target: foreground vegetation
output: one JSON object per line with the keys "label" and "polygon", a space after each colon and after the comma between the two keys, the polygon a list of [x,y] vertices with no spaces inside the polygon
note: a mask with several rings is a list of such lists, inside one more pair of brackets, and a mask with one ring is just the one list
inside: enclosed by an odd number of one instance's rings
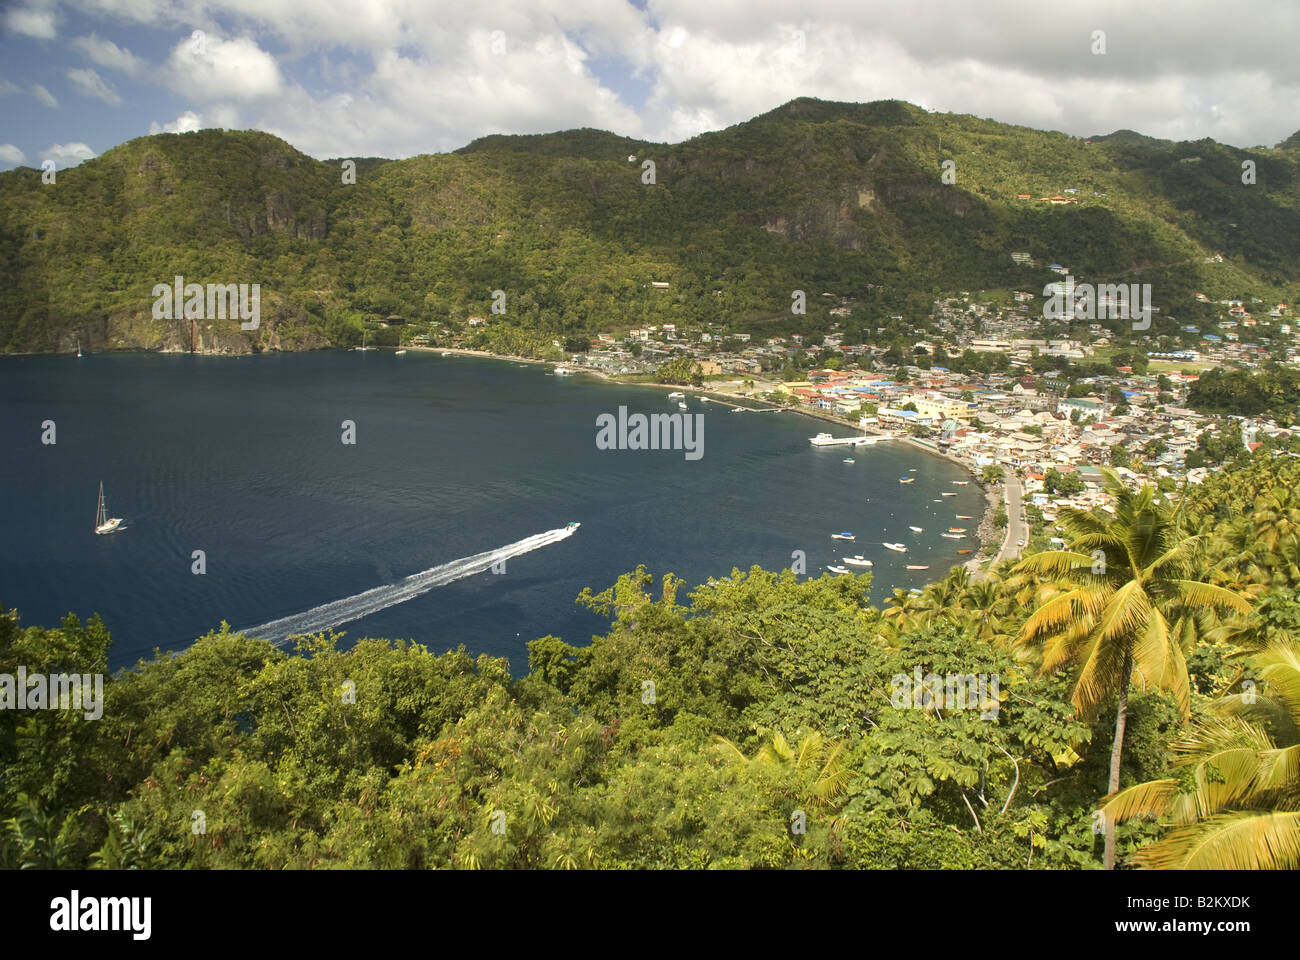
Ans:
{"label": "foreground vegetation", "polygon": [[[0,711],[0,865],[15,867],[377,868],[584,867],[1098,868],[1102,866],[1291,868],[1300,867],[1300,607],[1293,595],[1300,578],[1300,464],[1258,456],[1182,495],[1117,491],[1115,512],[1064,516],[1069,550],[1037,555],[975,583],[960,568],[918,594],[896,589],[880,609],[869,605],[870,575],[808,578],[754,568],[687,593],[671,574],[656,584],[640,569],[578,601],[609,617],[610,630],[581,647],[548,635],[529,644],[529,672],[513,679],[504,660],[368,638],[343,651],[335,634],[301,639],[296,655],[221,629],[174,657],[160,655],[107,681],[102,720],[60,711]],[[0,672],[104,671],[111,638],[99,619],[23,629],[12,611],[0,617]],[[907,683],[928,674],[997,677],[972,700],[955,703],[928,678],[913,697]]]}

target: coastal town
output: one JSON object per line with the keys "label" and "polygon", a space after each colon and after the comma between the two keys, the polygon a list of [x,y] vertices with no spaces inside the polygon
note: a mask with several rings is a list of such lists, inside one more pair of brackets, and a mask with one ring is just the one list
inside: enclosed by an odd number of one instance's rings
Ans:
{"label": "coastal town", "polygon": [[[987,488],[990,507],[979,532],[985,549],[969,563],[972,571],[1022,551],[1064,545],[1051,528],[1062,508],[1107,508],[1103,468],[1112,468],[1130,485],[1147,482],[1170,494],[1184,483],[1200,484],[1216,464],[1273,439],[1283,446],[1293,436],[1288,424],[1261,417],[1215,417],[1186,407],[1187,392],[1205,370],[1221,366],[1252,367],[1267,359],[1296,362],[1287,305],[1222,300],[1215,333],[1181,325],[1177,337],[1121,334],[1099,323],[1054,323],[1044,320],[1035,293],[1015,291],[1001,302],[962,294],[934,302],[928,323],[907,325],[901,316],[890,317],[892,343],[843,343],[842,327],[856,304],[834,297],[828,334],[787,333],[760,338],[712,324],[664,324],[596,335],[563,363],[562,372],[588,372],[611,378],[677,383],[729,404],[737,412],[787,408],[846,428],[832,433],[839,438],[887,438],[907,442],[958,462]],[[693,380],[661,378],[668,366],[691,371]],[[909,336],[910,350],[898,350],[899,329]],[[471,326],[483,326],[485,318],[471,318]]]}

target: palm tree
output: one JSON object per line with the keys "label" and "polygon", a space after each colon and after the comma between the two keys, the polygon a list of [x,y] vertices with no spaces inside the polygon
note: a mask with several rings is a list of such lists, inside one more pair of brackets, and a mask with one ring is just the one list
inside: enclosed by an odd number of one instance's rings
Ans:
{"label": "palm tree", "polygon": [[[1114,515],[1073,509],[1062,511],[1057,523],[1072,539],[1070,551],[1045,551],[1022,560],[1015,570],[1056,578],[1068,588],[1041,605],[1022,626],[1018,642],[1042,646],[1041,672],[1051,672],[1073,662],[1076,672],[1071,700],[1081,715],[1090,715],[1112,694],[1117,695],[1115,732],[1110,761],[1108,795],[1118,791],[1130,685],[1135,667],[1141,674],[1144,685],[1172,693],[1184,718],[1190,713],[1190,687],[1183,647],[1172,624],[1195,608],[1225,609],[1248,614],[1250,602],[1229,589],[1186,577],[1199,537],[1184,535],[1174,509],[1155,503],[1156,489],[1146,484],[1135,494],[1111,471],[1106,471],[1106,488],[1113,501]],[[1115,862],[1115,823],[1107,817],[1103,863],[1108,870]]]}
{"label": "palm tree", "polygon": [[752,758],[747,758],[739,747],[728,739],[718,736],[714,740],[728,761],[751,772],[767,774],[773,779],[783,780],[793,777],[798,783],[799,799],[830,809],[843,804],[840,799],[856,772],[846,765],[842,756],[846,745],[843,741],[825,738],[816,731],[791,744],[779,731],[763,744]]}
{"label": "palm tree", "polygon": [[1108,820],[1120,821],[1136,816],[1164,816],[1174,827],[1165,837],[1140,849],[1131,859],[1137,865],[1159,869],[1297,869],[1300,860],[1300,641],[1277,640],[1254,658],[1267,695],[1256,699],[1252,688],[1219,701],[1174,747],[1176,765],[1191,770],[1191,790],[1178,779],[1163,779],[1135,785],[1111,797],[1103,808]]}

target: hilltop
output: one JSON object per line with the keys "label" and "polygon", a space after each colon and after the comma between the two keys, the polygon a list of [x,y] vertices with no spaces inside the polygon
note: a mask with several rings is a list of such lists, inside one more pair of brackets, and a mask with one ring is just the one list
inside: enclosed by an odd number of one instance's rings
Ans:
{"label": "hilltop", "polygon": [[[812,304],[805,318],[789,314],[791,291],[830,292],[859,301],[850,323],[868,335],[890,313],[923,321],[936,294],[960,289],[1033,288],[1054,279],[1041,265],[1055,261],[1104,282],[1151,282],[1165,324],[1203,290],[1211,297],[1284,296],[1300,272],[1300,134],[1270,149],[1243,150],[1206,140],[1174,144],[1123,131],[1090,141],[969,116],[932,113],[902,101],[839,103],[800,98],[744,123],[675,144],[653,144],[595,130],[481,138],[455,152],[395,160],[357,158],[355,184],[343,183],[341,160],[315,161],[269,133],[211,130],[137,138],[42,184],[39,171],[20,168],[0,175],[0,351],[15,352],[126,348],[187,349],[189,322],[153,320],[151,289],[181,274],[188,282],[261,283],[262,327],[246,334],[229,320],[200,323],[200,348],[226,353],[356,343],[366,321],[393,315],[454,332],[472,315],[490,317],[501,348],[641,323],[711,321],[741,330],[826,324],[826,307]],[[506,314],[492,315],[492,290],[506,292]],[[1029,251],[1039,267],[1016,265],[1012,251]],[[1256,165],[1256,184],[1241,183],[1244,160]],[[942,183],[942,162],[952,160],[955,183]],[[644,161],[654,162],[654,185],[642,183]]]}

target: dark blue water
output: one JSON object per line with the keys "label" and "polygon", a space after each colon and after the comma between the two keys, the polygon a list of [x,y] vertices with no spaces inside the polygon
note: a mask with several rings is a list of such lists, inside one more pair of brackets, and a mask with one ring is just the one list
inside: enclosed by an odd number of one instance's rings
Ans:
{"label": "dark blue water", "polygon": [[[791,413],[739,414],[690,398],[690,413],[704,412],[704,457],[688,462],[681,451],[601,451],[595,447],[596,417],[626,404],[631,412],[678,412],[664,389],[552,376],[547,368],[486,359],[383,352],[320,352],[238,358],[138,355],[0,358],[0,605],[18,608],[25,624],[54,625],[67,612],[102,615],[114,636],[112,666],[128,665],[156,648],[179,649],[221,622],[251,627],[580,520],[574,537],[507,561],[505,574],[477,574],[344,626],[349,636],[412,638],[438,651],[464,644],[470,651],[509,657],[516,672],[526,668],[526,641],[550,633],[581,645],[607,625],[572,601],[586,585],[598,593],[641,562],[657,579],[670,570],[693,585],[757,564],[773,570],[790,565],[792,550],[806,551],[809,574],[856,552],[873,559],[877,603],[895,586],[917,586],[941,576],[967,542],[939,538],[959,513],[980,516],[982,497],[958,467],[940,458],[887,442],[868,449],[812,448],[806,440],[826,425]],[[98,483],[104,481],[111,515],[126,518],[126,529],[103,537],[92,533]],[[343,420],[356,421],[357,444],[340,443]],[[40,443],[44,420],[56,421],[57,444]],[[191,573],[195,549],[206,552],[206,575]],[[857,533],[854,545],[828,539],[840,529]],[[907,555],[884,550],[883,540],[909,543]],[[930,572],[904,572],[906,563],[931,563]],[[917,482],[900,486],[898,477],[915,466]]]}

